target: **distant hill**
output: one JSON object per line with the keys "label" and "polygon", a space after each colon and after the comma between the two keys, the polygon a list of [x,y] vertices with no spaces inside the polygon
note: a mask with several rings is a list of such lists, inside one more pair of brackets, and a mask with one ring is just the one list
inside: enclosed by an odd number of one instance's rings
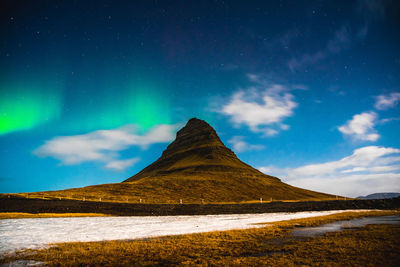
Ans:
{"label": "distant hill", "polygon": [[169,203],[191,203],[231,203],[257,201],[283,200],[317,200],[336,199],[336,196],[312,191],[288,185],[277,178],[265,174],[243,162],[228,148],[224,145],[213,128],[203,120],[192,118],[187,122],[186,126],[177,132],[176,139],[168,146],[159,159],[125,181],[121,183],[97,185],[66,190],[18,194],[27,197],[41,197],[81,199],[96,201],[112,201],[116,202]]}
{"label": "distant hill", "polygon": [[390,192],[391,193],[384,192],[386,193],[376,193],[365,196],[360,196],[356,198],[360,199],[385,199],[399,197],[400,195],[400,193]]}

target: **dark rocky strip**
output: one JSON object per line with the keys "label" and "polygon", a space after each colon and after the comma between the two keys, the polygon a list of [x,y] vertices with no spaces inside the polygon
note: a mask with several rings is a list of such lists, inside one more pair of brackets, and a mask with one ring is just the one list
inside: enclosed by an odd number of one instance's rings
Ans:
{"label": "dark rocky strip", "polygon": [[52,200],[36,199],[30,199],[13,196],[8,197],[0,196],[0,212],[15,212],[38,213],[101,213],[119,216],[149,216],[172,215],[197,215],[220,214],[235,214],[258,213],[283,212],[314,211],[357,209],[396,209],[400,208],[400,197],[391,199],[369,200],[347,200],[292,202],[255,203],[251,204],[139,204],[98,202],[71,200],[62,200],[56,199]]}

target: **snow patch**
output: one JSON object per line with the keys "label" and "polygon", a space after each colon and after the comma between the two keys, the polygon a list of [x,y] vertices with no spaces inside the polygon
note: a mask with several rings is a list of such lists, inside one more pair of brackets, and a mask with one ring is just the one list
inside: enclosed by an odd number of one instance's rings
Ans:
{"label": "snow patch", "polygon": [[337,210],[333,211],[317,211],[307,212],[285,213],[243,214],[215,215],[175,216],[143,216],[121,217],[80,217],[58,218],[44,218],[10,219],[0,220],[0,256],[15,252],[19,250],[28,249],[38,249],[43,248],[53,243],[74,242],[81,242],[115,240],[134,239],[160,236],[185,234],[216,231],[262,227],[259,223],[264,223],[295,219],[327,215],[349,211],[363,211],[361,210]]}

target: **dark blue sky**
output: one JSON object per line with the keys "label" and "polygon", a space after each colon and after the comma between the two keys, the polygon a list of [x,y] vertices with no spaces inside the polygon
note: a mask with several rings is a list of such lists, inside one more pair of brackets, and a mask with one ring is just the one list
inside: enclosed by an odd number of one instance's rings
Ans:
{"label": "dark blue sky", "polygon": [[215,128],[226,145],[234,150],[242,160],[293,185],[331,193],[353,196],[381,191],[400,191],[400,104],[400,6],[396,1],[370,0],[356,1],[56,1],[2,1],[0,38],[0,192],[19,192],[57,189],[120,181],[134,174],[159,157],[162,151],[173,138],[176,130],[192,117],[204,118]]}

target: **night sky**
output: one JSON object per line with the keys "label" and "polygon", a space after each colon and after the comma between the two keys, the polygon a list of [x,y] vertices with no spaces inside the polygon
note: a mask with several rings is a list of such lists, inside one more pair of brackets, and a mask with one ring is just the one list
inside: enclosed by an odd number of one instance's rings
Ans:
{"label": "night sky", "polygon": [[223,142],[244,161],[266,173],[277,176],[289,184],[319,191],[353,197],[378,192],[400,192],[400,2],[393,0],[335,1],[102,1],[28,1],[6,0],[1,2],[0,31],[0,192],[23,192],[61,189],[122,181],[154,161],[175,137],[175,132],[192,117],[204,119],[216,129]]}

